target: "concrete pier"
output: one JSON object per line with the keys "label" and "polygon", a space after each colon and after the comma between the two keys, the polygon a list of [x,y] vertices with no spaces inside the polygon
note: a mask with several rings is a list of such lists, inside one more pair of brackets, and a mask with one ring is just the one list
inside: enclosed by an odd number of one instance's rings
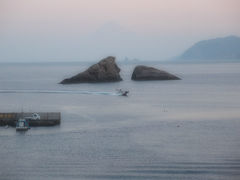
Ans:
{"label": "concrete pier", "polygon": [[32,113],[28,112],[12,112],[8,113],[0,113],[0,126],[5,126],[7,125],[16,127],[16,122],[17,122],[19,118],[23,118],[30,117],[35,113],[39,115],[40,117],[40,119],[33,120],[29,120],[29,125],[33,127],[36,126],[50,126],[59,125],[61,121],[61,113],[59,112],[36,112]]}

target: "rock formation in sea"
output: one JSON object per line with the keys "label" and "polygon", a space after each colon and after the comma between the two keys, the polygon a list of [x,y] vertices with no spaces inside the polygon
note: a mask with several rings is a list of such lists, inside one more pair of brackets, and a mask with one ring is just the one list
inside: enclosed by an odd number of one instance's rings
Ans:
{"label": "rock formation in sea", "polygon": [[132,74],[132,75],[131,79],[134,80],[138,81],[151,80],[180,80],[180,78],[174,75],[169,73],[162,70],[161,70],[151,67],[140,65],[138,66],[136,66]]}
{"label": "rock formation in sea", "polygon": [[95,64],[91,66],[86,70],[70,78],[65,79],[61,82],[59,83],[64,84],[83,83],[88,83],[107,82],[114,82],[121,81],[122,79],[119,73],[120,73],[120,69],[117,65],[115,61],[115,57],[110,56],[104,59],[103,59],[96,64]]}

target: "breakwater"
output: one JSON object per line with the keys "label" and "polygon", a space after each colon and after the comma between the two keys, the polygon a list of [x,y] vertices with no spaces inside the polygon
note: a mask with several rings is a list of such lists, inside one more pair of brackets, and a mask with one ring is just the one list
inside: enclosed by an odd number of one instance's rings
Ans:
{"label": "breakwater", "polygon": [[[29,120],[29,125],[32,126],[50,126],[59,125],[61,122],[61,113],[59,112],[39,112],[35,113],[25,112],[10,112],[8,113],[0,113],[0,126],[4,126],[7,125],[12,126],[16,126],[16,122],[21,118],[28,118]],[[33,118],[33,114],[35,114],[39,115],[39,118],[35,119]]]}

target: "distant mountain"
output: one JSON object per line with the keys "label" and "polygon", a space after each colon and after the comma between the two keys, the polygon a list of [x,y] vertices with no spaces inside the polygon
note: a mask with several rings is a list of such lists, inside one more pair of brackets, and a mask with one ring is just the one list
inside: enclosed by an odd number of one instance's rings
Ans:
{"label": "distant mountain", "polygon": [[195,62],[204,61],[212,62],[235,61],[239,61],[240,63],[240,37],[234,36],[228,36],[228,37],[212,39],[208,40],[201,41],[195,44],[190,48],[183,53],[178,59],[182,60],[183,61],[197,61]]}

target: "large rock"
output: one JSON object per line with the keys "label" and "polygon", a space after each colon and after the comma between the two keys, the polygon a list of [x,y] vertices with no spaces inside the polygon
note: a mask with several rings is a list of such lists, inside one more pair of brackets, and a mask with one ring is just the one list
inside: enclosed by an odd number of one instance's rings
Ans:
{"label": "large rock", "polygon": [[105,82],[114,82],[121,81],[122,79],[119,73],[120,71],[120,69],[115,62],[115,57],[110,56],[106,58],[101,60],[99,63],[95,64],[90,67],[85,71],[78,74],[77,75],[67,79],[65,79],[60,83],[63,84],[82,83],[86,83]]}
{"label": "large rock", "polygon": [[132,78],[130,79],[139,81],[144,80],[180,80],[180,78],[174,75],[164,71],[151,67],[143,66],[141,66],[143,65],[135,67],[135,68],[133,72],[132,77]]}

